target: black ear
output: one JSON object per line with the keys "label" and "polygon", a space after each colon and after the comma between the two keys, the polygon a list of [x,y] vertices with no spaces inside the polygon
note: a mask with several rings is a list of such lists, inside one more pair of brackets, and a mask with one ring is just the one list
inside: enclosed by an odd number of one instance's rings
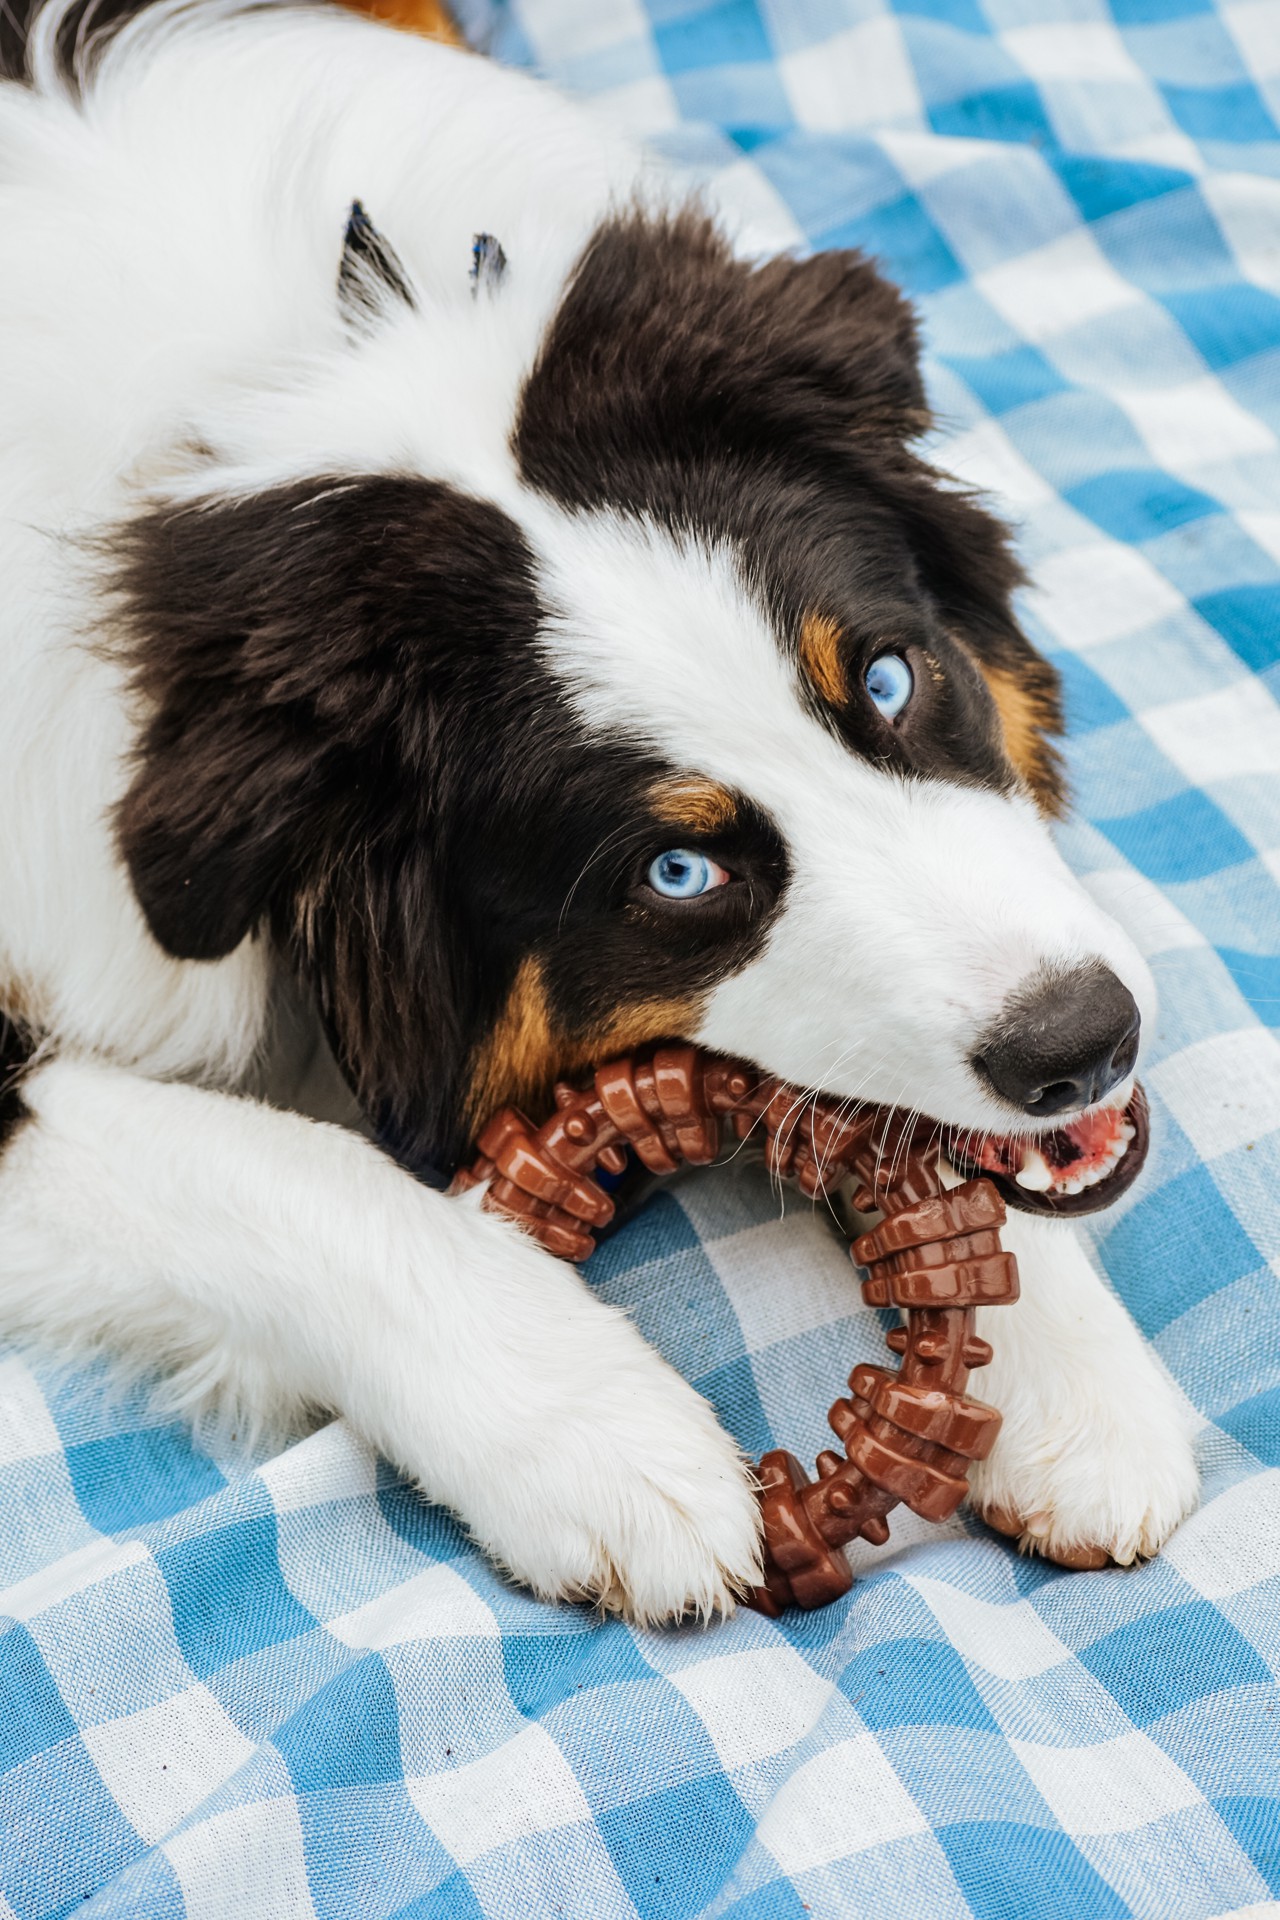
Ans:
{"label": "black ear", "polygon": [[531,556],[518,528],[496,507],[424,478],[316,478],[243,499],[152,509],[112,536],[121,650],[142,717],[132,780],[116,814],[118,844],[146,919],[160,945],[180,959],[217,960],[263,924],[318,1000],[343,1067],[367,1112],[394,1125],[405,1152],[421,1153],[457,1128],[457,1093],[488,985],[469,943],[461,875],[483,866],[468,851],[486,812],[468,798],[499,691],[524,684],[540,618]]}
{"label": "black ear", "polygon": [[397,302],[415,310],[417,303],[406,273],[393,249],[369,218],[358,199],[351,206],[344,237],[338,276],[339,307],[348,324],[358,331],[367,331],[380,315]]}
{"label": "black ear", "polygon": [[636,212],[607,222],[596,232],[579,262],[522,396],[514,442],[526,479],[570,505],[610,503],[646,513],[679,490],[681,475],[703,475],[680,510],[696,518],[709,473],[738,476],[842,461],[853,446],[901,445],[928,425],[912,309],[861,254],[838,251],[799,261],[782,257],[758,268],[736,257],[714,223],[694,208],[657,220]]}

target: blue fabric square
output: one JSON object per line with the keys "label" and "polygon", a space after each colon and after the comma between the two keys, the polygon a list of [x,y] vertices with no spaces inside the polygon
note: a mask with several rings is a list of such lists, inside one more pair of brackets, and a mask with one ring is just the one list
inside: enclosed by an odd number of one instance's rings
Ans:
{"label": "blue fabric square", "polygon": [[0,1634],[0,1775],[32,1756],[75,1736],[77,1729],[46,1666],[42,1652],[26,1627],[13,1621]]}
{"label": "blue fabric square", "polygon": [[1216,1424],[1235,1438],[1264,1464],[1271,1467],[1280,1466],[1280,1388],[1273,1387],[1217,1415]]}
{"label": "blue fabric square", "polygon": [[1120,210],[1156,199],[1186,185],[1189,178],[1184,171],[1148,162],[1072,153],[1056,153],[1051,157],[1054,168],[1088,221],[1099,221]]}
{"label": "blue fabric square", "polygon": [[[597,1814],[597,1822],[619,1876],[642,1920],[685,1920],[699,1911],[723,1882],[750,1838],[751,1818],[726,1776],[709,1776]],[[686,1842],[673,1860],[665,1836],[683,1834]]]}
{"label": "blue fabric square", "polygon": [[1268,585],[1237,587],[1200,595],[1195,602],[1196,610],[1218,631],[1244,663],[1257,673],[1280,661],[1280,588]]}
{"label": "blue fabric square", "polygon": [[1051,1890],[1058,1913],[1076,1920],[1130,1920],[1130,1909],[1062,1832],[995,1820],[951,1825],[941,1829],[937,1836],[976,1920],[1027,1920],[1036,1910],[1028,1901],[1039,1898],[1033,1889]]}
{"label": "blue fabric square", "polygon": [[539,1718],[558,1705],[598,1686],[653,1678],[653,1670],[642,1657],[632,1633],[618,1621],[596,1623],[575,1634],[508,1636],[503,1647],[506,1683],[516,1709],[527,1718]]}
{"label": "blue fabric square", "polygon": [[1200,1166],[1166,1182],[1136,1202],[1100,1241],[1108,1269],[1129,1310],[1151,1337],[1200,1300],[1257,1269],[1262,1262],[1256,1246],[1240,1226],[1206,1169]]}
{"label": "blue fabric square", "polygon": [[771,49],[755,0],[721,0],[720,4],[704,5],[688,12],[685,18],[673,18],[654,26],[654,39],[662,66],[669,75],[679,75],[694,69],[769,60]]}
{"label": "blue fabric square", "polygon": [[194,1449],[188,1431],[173,1426],[160,1428],[149,1427],[68,1448],[66,1457],[78,1500],[88,1520],[103,1532],[114,1533],[162,1519],[197,1503],[227,1483],[214,1462]]}
{"label": "blue fabric square", "polygon": [[1198,139],[1237,143],[1275,140],[1276,127],[1253,84],[1243,82],[1233,87],[1209,88],[1164,86],[1163,91],[1174,119],[1184,131]]}
{"label": "blue fabric square", "polygon": [[1137,812],[1097,822],[1106,834],[1134,865],[1157,881],[1168,884],[1193,880],[1251,859],[1253,848],[1204,792],[1188,788],[1183,794]]}
{"label": "blue fabric square", "polygon": [[974,357],[948,356],[947,362],[966,382],[991,413],[998,415],[1065,390],[1066,383],[1041,352],[1028,344],[1004,352]]}
{"label": "blue fabric square", "polygon": [[1197,1600],[1147,1617],[1097,1640],[1080,1651],[1078,1658],[1099,1680],[1135,1724],[1144,1727],[1204,1696],[1274,1679],[1260,1657],[1217,1608]]}
{"label": "blue fabric square", "polygon": [[1068,490],[1065,495],[1071,504],[1116,538],[1135,544],[1223,509],[1212,497],[1151,467],[1135,469],[1115,469]]}
{"label": "blue fabric square", "polygon": [[930,112],[930,123],[939,135],[989,140],[1023,141],[1048,138],[1049,125],[1039,93],[1030,83],[1015,83],[979,92],[935,106]]}
{"label": "blue fabric square", "polygon": [[888,275],[901,281],[908,290],[917,295],[930,294],[963,278],[959,264],[917,198],[906,196],[844,225],[833,228],[822,237],[825,248],[859,248],[874,257]]}
{"label": "blue fabric square", "polygon": [[1280,1824],[1276,1819],[1274,1802],[1269,1796],[1226,1797],[1214,1802],[1214,1808],[1241,1848],[1257,1868],[1273,1894],[1280,1896]]}
{"label": "blue fabric square", "polygon": [[1213,370],[1233,366],[1255,354],[1280,346],[1280,298],[1264,289],[1243,284],[1236,284],[1164,294],[1164,302]]}
{"label": "blue fabric square", "polygon": [[174,1630],[186,1660],[197,1677],[205,1678],[244,1656],[314,1630],[315,1620],[298,1605],[281,1577],[276,1551],[275,1517],[266,1514],[201,1534],[155,1554],[173,1600]]}
{"label": "blue fabric square", "polygon": [[912,1638],[878,1644],[852,1657],[839,1683],[865,1724],[873,1728],[927,1726],[968,1727],[996,1732],[996,1724],[971,1679],[965,1663],[953,1648],[941,1642]]}
{"label": "blue fabric square", "polygon": [[365,1653],[315,1693],[274,1736],[274,1743],[286,1762],[298,1793],[395,1781],[403,1776],[399,1732],[399,1712],[395,1689],[383,1660],[375,1653]]}

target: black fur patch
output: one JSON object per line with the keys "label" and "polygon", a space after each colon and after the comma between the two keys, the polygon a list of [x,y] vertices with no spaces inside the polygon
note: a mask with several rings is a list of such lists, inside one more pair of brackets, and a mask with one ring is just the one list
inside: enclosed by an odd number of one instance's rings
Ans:
{"label": "black fur patch", "polygon": [[[148,7],[151,0],[76,0],[60,18],[56,39],[56,55],[61,78],[78,94],[91,78],[100,56],[118,32]],[[25,81],[29,78],[28,41],[36,19],[46,0],[4,0],[0,8],[0,80]]]}
{"label": "black fur patch", "polygon": [[[1059,730],[1055,676],[1018,629],[1009,598],[1020,577],[1003,527],[969,495],[943,482],[909,445],[927,423],[913,316],[904,299],[857,253],[837,252],[752,267],[736,259],[707,217],[689,210],[657,220],[634,214],[604,224],[586,249],[525,390],[515,432],[516,455],[528,481],[571,509],[616,509],[734,546],[782,636],[795,646],[808,613],[835,622],[845,637],[846,675],[855,697],[827,715],[860,753],[902,770],[1004,787],[1012,780],[993,703],[975,661],[993,666],[1033,687],[1051,733]],[[908,655],[918,693],[897,725],[886,724],[862,693],[864,667],[886,647]]]}
{"label": "black fur patch", "polygon": [[412,309],[416,307],[416,300],[397,255],[366,213],[360,201],[352,202],[345,232],[338,277],[339,305],[346,317],[357,326],[366,326],[391,303],[398,301]]}
{"label": "black fur patch", "polygon": [[34,1052],[31,1044],[17,1023],[0,1010],[0,1154],[28,1114],[21,1096],[21,1077]]}
{"label": "black fur patch", "polygon": [[469,1072],[526,956],[536,958],[552,1017],[568,1033],[604,1027],[618,1006],[694,995],[756,952],[786,879],[783,851],[771,823],[745,802],[725,832],[700,842],[742,878],[689,908],[673,911],[642,886],[645,867],[674,837],[653,811],[652,790],[679,771],[621,741],[603,744],[580,731],[532,645],[541,615],[523,534],[498,508],[426,479],[384,477],[300,483],[240,502],[157,510],[123,527],[113,541],[128,657],[147,710],[134,779],[118,813],[119,844],[155,938],[172,954],[202,961],[224,955],[263,922],[317,993],[341,1061],[363,1104],[410,1160],[455,1159],[468,1145],[463,1117]]}

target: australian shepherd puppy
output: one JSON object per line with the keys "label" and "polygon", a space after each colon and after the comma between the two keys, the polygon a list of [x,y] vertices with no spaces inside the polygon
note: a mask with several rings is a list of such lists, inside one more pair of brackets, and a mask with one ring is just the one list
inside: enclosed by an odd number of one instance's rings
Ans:
{"label": "australian shepherd puppy", "polygon": [[747,1466],[702,1399],[565,1265],[440,1182],[495,1105],[540,1103],[553,1079],[658,1035],[698,1041],[830,1093],[902,1105],[984,1138],[979,1159],[1040,1212],[1009,1223],[1024,1283],[981,1389],[1005,1415],[996,1453],[974,1473],[975,1505],[1048,1555],[1103,1548],[1120,1562],[1153,1552],[1194,1502],[1196,1477],[1179,1401],[1057,1212],[1102,1203],[1129,1181],[1127,1105],[1153,985],[1137,951],[1066,870],[1046,823],[1062,807],[1056,681],[1010,612],[1016,573],[1001,527],[912,451],[926,420],[911,313],[863,257],[751,262],[588,115],[529,78],[343,14],[279,7],[17,4],[0,38],[0,1328],[64,1351],[106,1350],[171,1376],[173,1401],[272,1423],[335,1409],[539,1595],[588,1595],[644,1621],[725,1607],[757,1577],[757,1513]]}

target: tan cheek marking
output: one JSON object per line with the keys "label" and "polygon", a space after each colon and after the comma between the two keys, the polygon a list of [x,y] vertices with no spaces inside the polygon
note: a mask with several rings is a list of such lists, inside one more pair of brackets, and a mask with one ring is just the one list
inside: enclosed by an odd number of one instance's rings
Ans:
{"label": "tan cheek marking", "polygon": [[849,699],[849,688],[841,651],[841,629],[836,622],[827,617],[810,612],[805,618],[800,631],[799,650],[801,665],[811,684],[826,703],[838,707],[846,705]]}
{"label": "tan cheek marking", "polygon": [[697,835],[711,836],[732,826],[736,820],[737,806],[734,796],[727,790],[711,780],[692,776],[664,781],[651,793],[651,805],[658,820],[678,828],[685,828]]}
{"label": "tan cheek marking", "polygon": [[353,9],[403,30],[414,32],[461,47],[464,42],[443,0],[347,0]]}
{"label": "tan cheek marking", "polygon": [[1026,684],[1020,677],[984,662],[978,663],[998,711],[1007,757],[1030,788],[1041,810],[1053,816],[1061,816],[1066,809],[1061,762],[1049,736],[1060,730],[1056,696],[1049,690]]}
{"label": "tan cheek marking", "polygon": [[506,1004],[490,1036],[476,1054],[467,1103],[468,1124],[478,1128],[502,1105],[514,1104],[534,1109],[549,1105],[554,1080],[630,1051],[652,1040],[690,1036],[701,1018],[701,998],[644,1001],[621,1007],[597,1028],[576,1034],[554,1028],[539,963],[531,957],[522,962]]}

